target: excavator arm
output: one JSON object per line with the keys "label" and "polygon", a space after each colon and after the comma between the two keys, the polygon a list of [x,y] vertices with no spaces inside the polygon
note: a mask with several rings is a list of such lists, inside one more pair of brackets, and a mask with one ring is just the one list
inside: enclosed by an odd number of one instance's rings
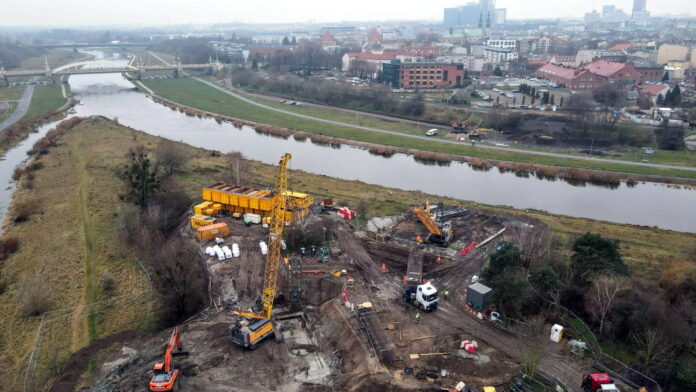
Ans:
{"label": "excavator arm", "polygon": [[265,316],[250,312],[246,312],[234,311],[233,314],[246,318],[260,319],[264,319],[266,318]]}

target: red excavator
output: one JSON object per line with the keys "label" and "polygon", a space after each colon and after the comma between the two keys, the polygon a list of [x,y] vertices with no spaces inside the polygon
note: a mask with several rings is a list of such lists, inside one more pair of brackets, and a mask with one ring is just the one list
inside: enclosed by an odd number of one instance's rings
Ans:
{"label": "red excavator", "polygon": [[178,369],[172,369],[172,355],[173,357],[175,346],[179,354],[185,354],[182,350],[182,346],[180,341],[178,328],[174,328],[168,345],[165,352],[163,362],[156,362],[153,367],[154,374],[149,384],[149,390],[157,392],[162,391],[174,391],[178,389],[180,370]]}

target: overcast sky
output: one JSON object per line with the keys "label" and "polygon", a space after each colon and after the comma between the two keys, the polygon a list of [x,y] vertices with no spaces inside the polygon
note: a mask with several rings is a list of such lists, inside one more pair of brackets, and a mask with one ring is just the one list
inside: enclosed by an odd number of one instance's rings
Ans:
{"label": "overcast sky", "polygon": [[[306,0],[109,0],[0,0],[0,26],[89,26],[93,27],[130,24],[145,25],[167,25],[171,19],[171,24],[244,22],[251,23],[323,22],[391,20],[441,20],[444,8],[466,4],[469,0],[431,0],[427,1],[391,0],[350,0],[346,1]],[[497,0],[497,8],[507,8],[508,19],[579,17],[594,8],[600,11],[603,4],[613,4],[630,14],[633,0]],[[676,14],[696,14],[696,0],[647,0],[647,8],[653,15]]]}

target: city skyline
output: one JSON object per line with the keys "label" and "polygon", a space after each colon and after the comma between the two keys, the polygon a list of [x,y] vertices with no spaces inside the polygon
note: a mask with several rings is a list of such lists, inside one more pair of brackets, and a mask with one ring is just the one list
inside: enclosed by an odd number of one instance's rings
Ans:
{"label": "city skyline", "polygon": [[[162,0],[139,1],[125,0],[119,3],[78,0],[67,3],[54,0],[25,0],[4,8],[0,16],[0,25],[11,26],[71,26],[96,27],[126,25],[209,24],[234,23],[328,23],[403,20],[418,20],[441,21],[444,9],[466,5],[469,1],[435,0],[427,5],[405,3],[396,8],[392,5],[362,0],[353,0],[348,7],[330,8],[315,0],[301,0],[291,3],[275,0],[271,0],[251,6],[220,0],[211,0],[199,7],[192,7],[190,3],[179,0],[166,1]],[[600,11],[604,5],[613,5],[630,15],[633,10],[633,0],[588,0],[569,3],[556,3],[539,0],[529,0],[523,3],[512,0],[496,0],[495,8],[507,8],[507,20],[567,18],[581,18],[587,12],[594,10]],[[696,7],[691,0],[666,0],[659,2],[647,2],[646,10],[655,16],[666,15],[695,15]]]}

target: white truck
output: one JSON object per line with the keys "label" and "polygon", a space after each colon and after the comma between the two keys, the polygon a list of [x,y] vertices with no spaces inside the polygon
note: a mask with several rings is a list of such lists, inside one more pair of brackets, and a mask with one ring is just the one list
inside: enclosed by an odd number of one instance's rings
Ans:
{"label": "white truck", "polygon": [[438,293],[436,288],[429,282],[422,283],[422,277],[423,253],[417,248],[412,248],[410,252],[407,267],[407,274],[404,283],[405,287],[402,297],[405,301],[410,303],[426,312],[434,311],[438,305]]}

